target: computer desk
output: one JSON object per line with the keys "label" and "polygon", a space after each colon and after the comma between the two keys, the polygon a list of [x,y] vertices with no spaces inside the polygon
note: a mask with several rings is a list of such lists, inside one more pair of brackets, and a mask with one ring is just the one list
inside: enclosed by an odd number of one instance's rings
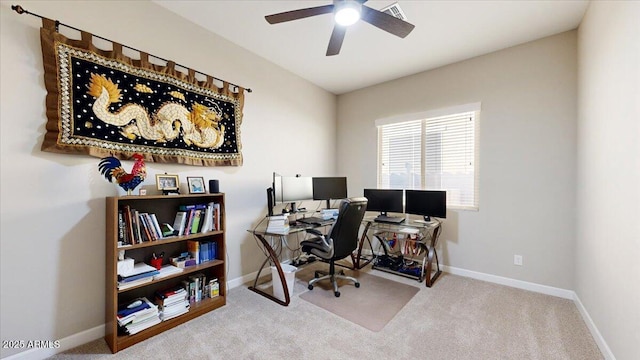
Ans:
{"label": "computer desk", "polygon": [[[287,236],[306,231],[307,229],[324,227],[333,224],[329,223],[320,225],[310,225],[298,223],[294,226],[290,226],[289,230],[282,232],[267,231],[267,221],[263,221],[263,223],[259,224],[256,228],[248,230],[258,240],[258,244],[265,255],[265,258],[255,277],[253,284],[249,289],[283,306],[288,306],[291,300],[289,294],[288,286],[285,277],[281,264],[280,255],[283,249],[283,246],[287,246]],[[284,301],[263,290],[258,287],[258,282],[261,273],[264,269],[267,263],[271,263],[276,268],[283,288],[285,300]]]}
{"label": "computer desk", "polygon": [[[424,279],[426,287],[431,287],[435,281],[441,274],[436,248],[437,243],[441,230],[441,221],[436,219],[429,222],[417,221],[406,217],[405,222],[398,224],[376,222],[374,217],[370,217],[366,216],[363,220],[365,227],[360,242],[361,247],[364,243],[365,239],[371,244],[369,234],[372,233],[382,247],[385,255],[393,257],[389,243],[394,242],[394,248],[399,248],[403,256],[407,253],[415,251],[417,253],[409,254],[408,258],[421,260],[421,272],[418,274],[408,274],[385,266],[379,261],[381,258],[379,255],[371,268],[415,279],[420,282]],[[435,270],[434,274],[431,273]]]}

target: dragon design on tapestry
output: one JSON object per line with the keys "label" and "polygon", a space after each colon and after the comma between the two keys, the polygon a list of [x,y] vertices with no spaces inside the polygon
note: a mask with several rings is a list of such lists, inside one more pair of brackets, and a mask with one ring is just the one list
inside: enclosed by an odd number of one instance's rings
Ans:
{"label": "dragon design on tapestry", "polygon": [[[190,109],[179,103],[168,101],[159,106],[155,112],[150,114],[143,105],[129,102],[115,111],[110,110],[111,105],[122,101],[121,89],[105,76],[92,73],[87,93],[95,98],[92,109],[97,118],[106,123],[121,128],[120,133],[127,138],[133,140],[139,137],[160,143],[174,140],[180,136],[187,145],[193,144],[201,148],[218,148],[223,144],[224,140],[225,127],[220,122],[222,114],[214,103],[211,107],[195,102]],[[140,93],[154,92],[152,89],[142,84],[138,84],[133,88]],[[184,95],[176,90],[168,93],[168,95],[184,101]]]}

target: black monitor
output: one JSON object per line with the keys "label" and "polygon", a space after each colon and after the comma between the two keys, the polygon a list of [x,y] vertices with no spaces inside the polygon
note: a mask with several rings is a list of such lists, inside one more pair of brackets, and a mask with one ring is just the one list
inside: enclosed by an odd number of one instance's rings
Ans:
{"label": "black monitor", "polygon": [[430,221],[430,217],[446,218],[446,191],[422,190],[405,190],[405,212],[411,214],[420,215],[424,216],[425,221]]}
{"label": "black monitor", "polygon": [[327,204],[327,208],[330,208],[330,200],[343,199],[347,198],[347,177],[312,177],[313,189],[313,200],[326,200]]}
{"label": "black monitor", "polygon": [[367,207],[367,211],[376,211],[386,216],[388,212],[403,213],[403,190],[391,189],[364,189],[364,197],[368,198]]}

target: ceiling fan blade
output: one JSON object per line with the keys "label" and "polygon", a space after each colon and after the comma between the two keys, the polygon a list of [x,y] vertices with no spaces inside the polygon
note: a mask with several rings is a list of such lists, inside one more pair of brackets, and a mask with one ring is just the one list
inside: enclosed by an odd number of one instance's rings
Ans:
{"label": "ceiling fan blade", "polygon": [[333,12],[334,8],[334,4],[321,6],[290,11],[265,16],[266,21],[271,24],[275,24],[300,19]]}
{"label": "ceiling fan blade", "polygon": [[337,55],[340,51],[346,32],[347,27],[338,25],[335,25],[331,36],[329,44],[327,49],[326,56],[330,56]]}
{"label": "ceiling fan blade", "polygon": [[372,9],[362,4],[362,12],[361,19],[366,22],[381,29],[399,37],[404,38],[414,29],[414,25],[390,15],[377,10]]}

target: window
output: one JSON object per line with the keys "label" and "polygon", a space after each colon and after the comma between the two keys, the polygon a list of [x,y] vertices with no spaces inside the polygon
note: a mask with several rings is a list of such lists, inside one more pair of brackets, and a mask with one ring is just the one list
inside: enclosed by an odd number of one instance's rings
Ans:
{"label": "window", "polygon": [[447,190],[447,204],[448,208],[478,210],[478,130],[480,103],[444,109],[376,121],[378,132],[378,188],[404,189]]}

